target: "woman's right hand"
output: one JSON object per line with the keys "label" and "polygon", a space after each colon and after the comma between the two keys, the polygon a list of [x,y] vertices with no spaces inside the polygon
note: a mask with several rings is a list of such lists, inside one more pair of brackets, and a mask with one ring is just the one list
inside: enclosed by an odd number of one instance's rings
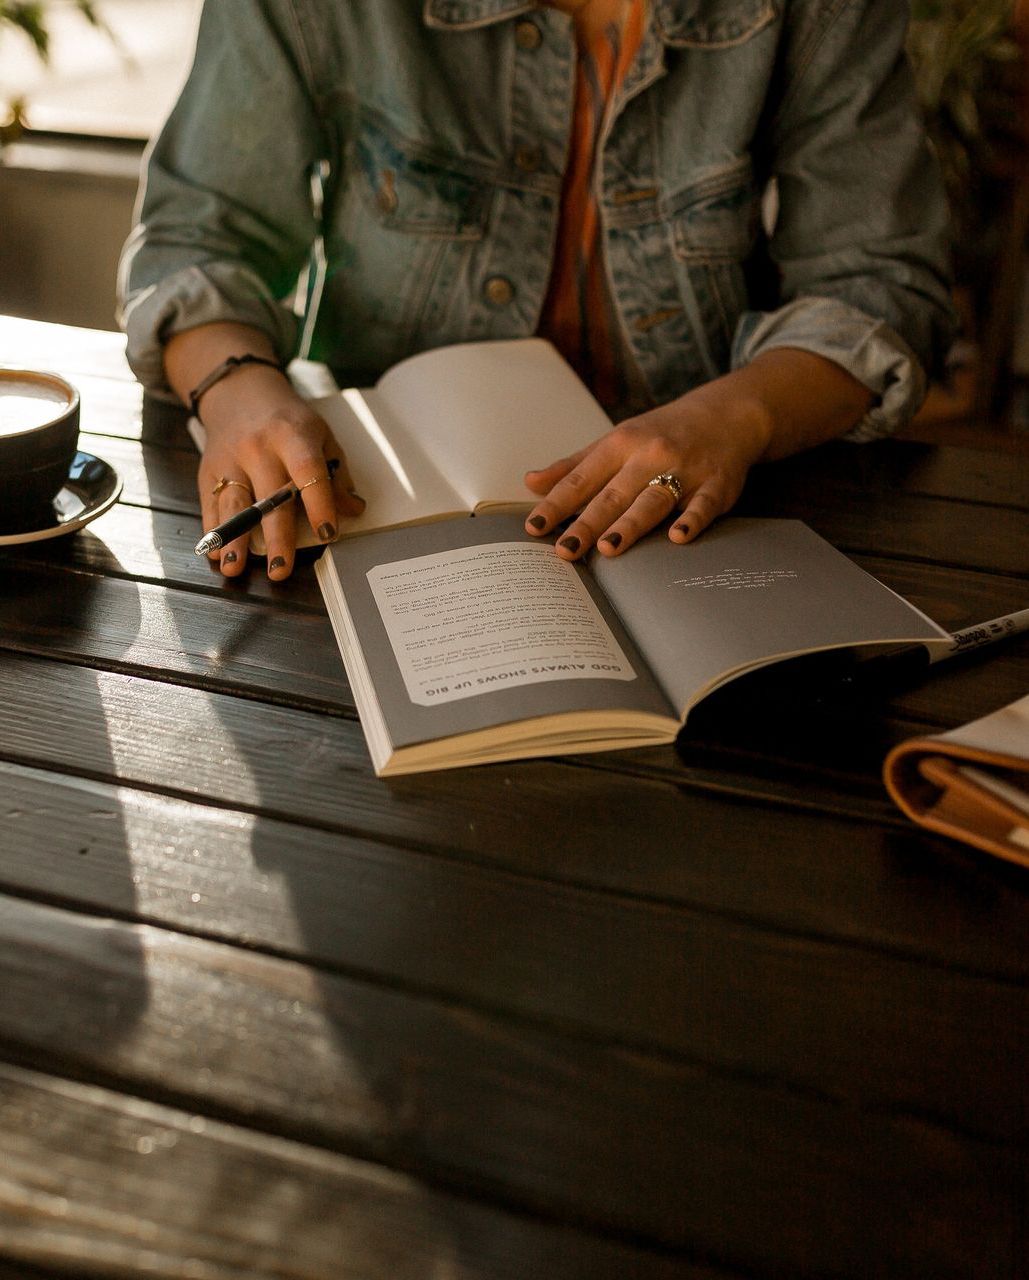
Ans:
{"label": "woman's right hand", "polygon": [[[249,364],[238,367],[214,385],[201,397],[200,412],[207,439],[197,476],[204,530],[209,530],[254,502],[291,483],[301,490],[301,501],[312,528],[323,543],[336,538],[340,520],[361,514],[365,503],[355,492],[346,461],[327,424],[294,389],[284,374],[266,365]],[[228,356],[248,352],[274,360],[269,342],[261,332],[218,323],[173,336],[165,350],[165,362],[171,384],[185,402],[190,389]],[[261,526],[266,544],[268,577],[281,581],[292,572],[296,543],[297,503],[287,503],[266,515]],[[209,555],[227,577],[242,574],[248,558],[250,535],[244,535]],[[337,458],[339,467],[331,476],[327,464]]]}

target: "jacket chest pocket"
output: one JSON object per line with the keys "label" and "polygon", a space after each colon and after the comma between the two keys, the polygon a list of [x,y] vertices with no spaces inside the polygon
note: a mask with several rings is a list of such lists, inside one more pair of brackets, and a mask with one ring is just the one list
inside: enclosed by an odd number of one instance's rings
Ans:
{"label": "jacket chest pocket", "polygon": [[384,368],[412,350],[433,345],[437,317],[445,310],[471,253],[486,234],[493,187],[425,148],[396,139],[377,123],[365,122],[352,144],[329,252],[335,307],[351,353],[359,353],[368,366]]}
{"label": "jacket chest pocket", "polygon": [[744,265],[756,243],[760,227],[760,204],[754,184],[749,157],[742,157],[729,165],[702,177],[667,202],[667,225],[681,286],[690,299],[710,350],[713,368],[719,372],[727,368],[736,324],[748,305]]}
{"label": "jacket chest pocket", "polygon": [[418,151],[403,148],[390,140],[385,133],[366,128],[356,141],[355,157],[358,185],[370,218],[385,233],[468,241],[480,240],[485,232],[489,191],[487,184]]}

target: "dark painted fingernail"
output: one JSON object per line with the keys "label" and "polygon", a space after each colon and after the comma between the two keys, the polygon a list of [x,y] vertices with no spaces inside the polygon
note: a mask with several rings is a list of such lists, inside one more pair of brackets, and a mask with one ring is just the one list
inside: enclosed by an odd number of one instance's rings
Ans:
{"label": "dark painted fingernail", "polygon": [[581,544],[579,538],[573,535],[569,535],[559,541],[559,545],[574,553],[578,552]]}
{"label": "dark painted fingernail", "polygon": [[324,542],[330,541],[336,537],[336,527],[330,522],[326,521],[319,525],[317,532],[320,539]]}
{"label": "dark painted fingernail", "polygon": [[687,535],[689,535],[690,531],[689,525],[685,523],[680,522],[675,525],[675,528]]}
{"label": "dark painted fingernail", "polygon": [[236,563],[238,556],[235,551],[228,551],[221,558],[223,564],[231,564]]}
{"label": "dark painted fingernail", "polygon": [[284,568],[286,563],[284,557],[280,556],[276,556],[269,562],[269,571],[275,571]]}
{"label": "dark painted fingernail", "polygon": [[534,515],[528,519],[528,523],[533,529],[541,530],[546,527],[546,522],[545,518],[539,515]]}
{"label": "dark painted fingernail", "polygon": [[612,547],[617,548],[621,544],[622,536],[619,532],[613,532],[603,536],[602,541],[607,543]]}

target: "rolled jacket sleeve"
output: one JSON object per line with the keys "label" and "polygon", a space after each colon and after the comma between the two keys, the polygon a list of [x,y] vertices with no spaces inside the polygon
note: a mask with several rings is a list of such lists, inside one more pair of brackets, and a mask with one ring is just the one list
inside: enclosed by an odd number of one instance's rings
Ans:
{"label": "rolled jacket sleeve", "polygon": [[154,394],[171,396],[163,374],[163,345],[173,334],[214,321],[230,321],[257,326],[269,335],[281,360],[293,355],[299,323],[287,302],[310,255],[317,231],[311,191],[312,173],[320,157],[321,135],[286,6],[271,0],[219,0],[204,5],[194,65],[179,100],[146,157],[135,227],[123,252],[119,273],[119,320],[128,337],[128,359],[138,379]]}
{"label": "rolled jacket sleeve", "polygon": [[733,363],[737,367],[772,347],[797,347],[822,355],[846,369],[875,395],[876,403],[848,439],[869,439],[888,433],[915,413],[926,393],[927,372],[940,366],[955,329],[950,294],[948,211],[936,163],[924,132],[903,47],[908,8],[891,0],[836,0],[830,16],[813,20],[788,49],[789,85],[772,124],[769,166],[778,201],[768,247],[778,271],[782,306],[772,311],[744,313],[734,338]]}

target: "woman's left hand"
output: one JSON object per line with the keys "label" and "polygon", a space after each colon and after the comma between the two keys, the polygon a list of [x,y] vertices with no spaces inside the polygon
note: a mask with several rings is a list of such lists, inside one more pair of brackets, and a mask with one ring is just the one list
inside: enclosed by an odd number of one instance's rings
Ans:
{"label": "woman's left hand", "polygon": [[[751,362],[664,405],[622,423],[579,452],[524,477],[528,488],[542,497],[525,522],[528,533],[542,536],[579,512],[557,543],[557,552],[563,559],[576,560],[594,545],[606,556],[618,555],[677,510],[668,535],[674,542],[687,543],[737,502],[753,463],[781,458],[839,436],[854,426],[871,407],[875,398],[865,386],[835,362],[806,350],[783,347],[759,353]],[[669,488],[649,481],[671,474],[683,492],[680,499]]]}
{"label": "woman's left hand", "polygon": [[[689,541],[737,502],[750,467],[765,454],[769,435],[760,414],[741,412],[741,406],[728,404],[716,382],[690,392],[679,399],[621,423],[578,453],[526,474],[525,482],[533,492],[544,496],[527,518],[526,531],[542,536],[578,512],[556,545],[560,557],[575,560],[595,545],[604,556],[618,555],[676,511],[668,536],[680,544]],[[671,473],[683,492],[680,500],[670,488],[649,481]]]}

